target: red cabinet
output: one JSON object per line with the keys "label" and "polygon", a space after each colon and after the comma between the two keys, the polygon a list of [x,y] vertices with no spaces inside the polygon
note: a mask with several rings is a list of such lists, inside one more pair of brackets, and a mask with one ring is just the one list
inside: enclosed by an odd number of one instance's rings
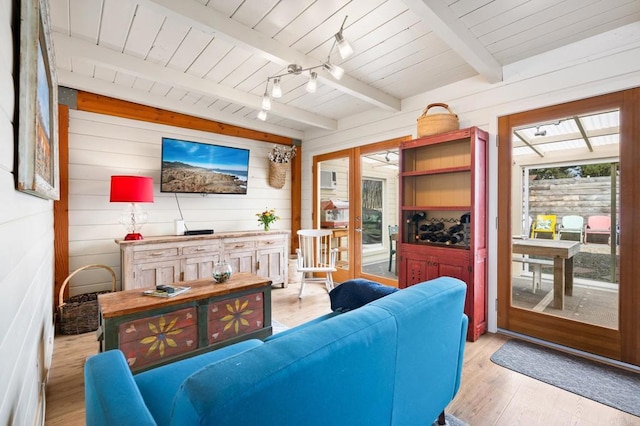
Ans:
{"label": "red cabinet", "polygon": [[401,221],[398,244],[399,264],[399,286],[402,288],[441,276],[455,277],[467,283],[467,295],[465,305],[465,312],[469,318],[468,340],[474,341],[486,331],[487,323],[486,269],[487,147],[488,134],[483,130],[473,127],[403,142],[400,151],[400,205]]}

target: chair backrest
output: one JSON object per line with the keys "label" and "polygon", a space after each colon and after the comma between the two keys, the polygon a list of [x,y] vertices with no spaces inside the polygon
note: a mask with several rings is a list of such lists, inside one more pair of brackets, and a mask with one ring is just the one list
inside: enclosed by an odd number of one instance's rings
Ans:
{"label": "chair backrest", "polygon": [[582,228],[584,224],[584,218],[581,216],[574,215],[570,215],[568,216],[564,216],[562,219],[562,227],[568,229],[582,229]]}
{"label": "chair backrest", "polygon": [[610,216],[590,216],[587,221],[587,228],[595,230],[609,230],[611,225],[611,220]]}
{"label": "chair backrest", "polygon": [[546,232],[555,233],[556,223],[556,219],[557,221],[556,215],[537,215],[534,227],[534,232]]}
{"label": "chair backrest", "polygon": [[297,231],[299,243],[298,269],[303,268],[323,268],[335,266],[335,255],[332,256],[332,231],[328,229],[305,229]]}

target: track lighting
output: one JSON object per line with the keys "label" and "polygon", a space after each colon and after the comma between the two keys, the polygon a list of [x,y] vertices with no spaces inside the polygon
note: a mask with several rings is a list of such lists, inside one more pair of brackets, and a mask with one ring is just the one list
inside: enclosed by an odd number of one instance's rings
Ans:
{"label": "track lighting", "polygon": [[[283,94],[280,78],[289,75],[299,75],[306,71],[309,75],[309,79],[306,85],[307,92],[311,93],[315,93],[317,89],[317,81],[318,73],[313,70],[321,69],[325,70],[331,74],[336,80],[340,80],[344,74],[344,69],[336,65],[331,62],[331,55],[337,44],[341,58],[345,59],[353,54],[353,49],[344,38],[343,33],[344,25],[348,16],[346,16],[339,31],[335,34],[333,43],[325,62],[319,65],[305,68],[297,64],[288,64],[286,73],[268,77],[266,83],[265,92],[262,99],[262,109],[258,115],[258,119],[266,120],[267,115],[267,111],[271,109],[271,98],[281,98]],[[272,81],[271,93],[269,96],[269,82]]]}
{"label": "track lighting", "polygon": [[535,136],[546,136],[547,131],[544,129],[541,130],[540,127],[542,126],[536,126],[536,131],[534,135]]}

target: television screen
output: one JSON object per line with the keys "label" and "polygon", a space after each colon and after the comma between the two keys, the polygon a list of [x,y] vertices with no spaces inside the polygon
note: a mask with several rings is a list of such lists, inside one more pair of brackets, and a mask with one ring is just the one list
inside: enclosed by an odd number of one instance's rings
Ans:
{"label": "television screen", "polygon": [[249,161],[249,150],[245,149],[167,138],[162,138],[161,192],[213,194],[247,194],[247,188]]}

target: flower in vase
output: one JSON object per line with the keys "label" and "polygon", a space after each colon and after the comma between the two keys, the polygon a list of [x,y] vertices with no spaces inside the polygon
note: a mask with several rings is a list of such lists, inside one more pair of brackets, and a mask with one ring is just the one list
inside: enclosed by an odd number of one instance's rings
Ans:
{"label": "flower in vase", "polygon": [[272,223],[280,219],[275,213],[275,209],[271,209],[265,208],[265,211],[255,214],[258,218],[258,222],[263,226],[264,230],[269,230]]}

